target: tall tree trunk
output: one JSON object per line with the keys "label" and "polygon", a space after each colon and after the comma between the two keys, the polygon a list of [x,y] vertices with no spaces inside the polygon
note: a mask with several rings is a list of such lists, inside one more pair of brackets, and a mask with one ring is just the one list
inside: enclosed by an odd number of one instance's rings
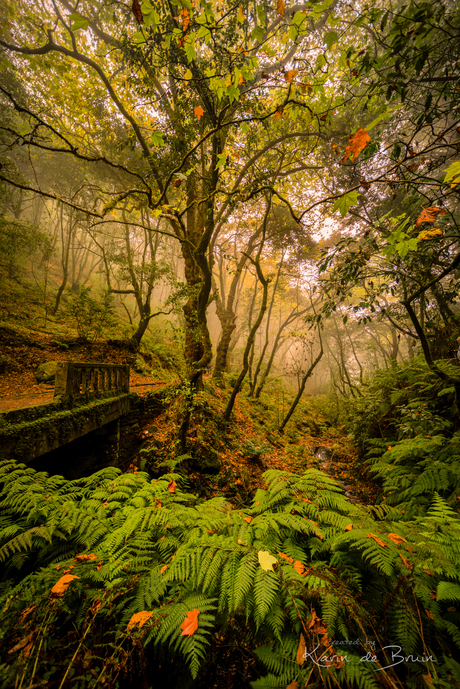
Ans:
{"label": "tall tree trunk", "polygon": [[280,433],[283,433],[286,425],[293,414],[300,400],[305,389],[306,383],[309,378],[321,359],[324,353],[322,339],[321,334],[318,327],[318,333],[320,341],[320,352],[316,358],[311,364],[309,368],[303,377],[297,394],[290,408],[278,429]]}

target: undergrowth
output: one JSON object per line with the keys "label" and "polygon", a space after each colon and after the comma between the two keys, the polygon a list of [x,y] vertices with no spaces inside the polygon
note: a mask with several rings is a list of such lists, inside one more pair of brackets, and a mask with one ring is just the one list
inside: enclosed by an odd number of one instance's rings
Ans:
{"label": "undergrowth", "polygon": [[0,464],[1,506],[0,556],[2,561],[0,654],[4,685],[21,689],[42,682],[58,688],[157,686],[194,687],[227,686],[226,674],[215,677],[213,665],[225,656],[222,648],[238,642],[250,659],[251,674],[245,680],[255,687],[330,687],[381,687],[460,686],[460,665],[453,659],[460,644],[460,617],[452,603],[460,599],[460,518],[436,492],[425,514],[403,519],[399,509],[387,505],[366,507],[350,504],[335,481],[315,468],[298,475],[272,470],[264,473],[266,488],[258,490],[249,508],[235,509],[222,497],[202,501],[188,492],[185,480],[175,472],[151,480],[146,473],[122,474],[113,467],[71,482],[10,461]]}

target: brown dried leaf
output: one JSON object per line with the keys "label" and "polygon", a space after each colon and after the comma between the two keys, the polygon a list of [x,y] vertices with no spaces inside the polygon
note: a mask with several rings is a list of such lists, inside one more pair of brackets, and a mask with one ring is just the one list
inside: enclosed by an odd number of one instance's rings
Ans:
{"label": "brown dried leaf", "polygon": [[142,611],[133,615],[128,623],[126,631],[128,631],[135,626],[141,627],[153,616],[153,612],[147,611]]}
{"label": "brown dried leaf", "polygon": [[63,596],[72,580],[81,578],[77,576],[69,574],[65,574],[65,575],[61,577],[51,589],[51,594],[57,597]]}
{"label": "brown dried leaf", "polygon": [[296,656],[296,662],[298,665],[302,665],[304,663],[305,659],[306,644],[305,639],[302,633],[301,632],[300,637],[299,644]]}
{"label": "brown dried leaf", "polygon": [[32,605],[23,610],[19,618],[19,623],[23,623],[25,620],[29,615],[37,606],[36,605]]}
{"label": "brown dried leaf", "polygon": [[296,680],[294,680],[288,685],[287,685],[286,689],[300,689],[300,686]]}
{"label": "brown dried leaf", "polygon": [[[37,632],[37,630],[33,630],[35,631],[30,632],[27,636],[22,639],[12,648],[7,652],[10,654],[16,652],[22,649],[25,649],[32,641]],[[28,655],[27,652],[26,655]]]}
{"label": "brown dried leaf", "polygon": [[309,625],[309,629],[314,633],[318,634],[323,635],[328,633],[327,627],[324,624],[322,620],[317,616],[315,611],[313,610],[312,614],[312,618]]}
{"label": "brown dried leaf", "polygon": [[351,155],[353,162],[359,154],[367,145],[371,140],[369,135],[365,129],[361,128],[348,139],[349,143],[345,149],[345,155],[341,162],[345,163]]}
{"label": "brown dried leaf", "polygon": [[140,5],[139,0],[133,0],[132,5],[132,11],[136,19],[139,24],[143,24],[144,22],[143,16]]}
{"label": "brown dried leaf", "polygon": [[393,541],[396,545],[398,545],[402,542],[407,543],[407,540],[400,536],[394,533],[389,533],[388,536],[389,539]]}
{"label": "brown dried leaf", "polygon": [[411,565],[410,564],[404,557],[400,552],[399,554],[400,558],[401,558],[403,563],[406,568],[410,570],[411,569]]}
{"label": "brown dried leaf", "polygon": [[416,222],[416,227],[419,227],[423,222],[434,223],[438,215],[444,215],[448,213],[445,209],[438,207],[430,207],[423,209]]}
{"label": "brown dried leaf", "polygon": [[384,547],[388,547],[388,545],[384,542],[377,536],[373,534],[367,534],[367,537],[371,538],[377,542],[380,546]]}
{"label": "brown dried leaf", "polygon": [[293,69],[285,72],[284,75],[285,80],[289,83],[292,83],[299,72],[298,70]]}

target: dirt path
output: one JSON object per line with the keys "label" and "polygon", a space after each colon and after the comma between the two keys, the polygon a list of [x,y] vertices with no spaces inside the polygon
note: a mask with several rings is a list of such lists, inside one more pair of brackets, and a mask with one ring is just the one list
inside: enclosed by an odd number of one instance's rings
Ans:
{"label": "dirt path", "polygon": [[[0,413],[13,410],[35,406],[52,402],[54,395],[54,386],[44,385],[34,385],[33,388],[38,390],[34,392],[25,392],[21,394],[6,395],[0,397]],[[143,393],[157,390],[165,385],[167,381],[159,380],[154,381],[150,379],[142,381],[140,376],[135,376],[136,383],[134,380],[130,386],[130,392]]]}

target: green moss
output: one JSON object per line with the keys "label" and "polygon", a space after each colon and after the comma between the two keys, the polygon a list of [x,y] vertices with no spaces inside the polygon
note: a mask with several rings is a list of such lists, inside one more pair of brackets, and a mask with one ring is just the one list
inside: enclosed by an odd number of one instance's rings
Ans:
{"label": "green moss", "polygon": [[41,413],[34,418],[33,407],[25,410],[21,421],[13,423],[4,423],[0,427],[0,440],[3,450],[1,451],[4,456],[24,457],[30,453],[37,442],[45,440],[51,447],[58,437],[59,445],[67,443],[75,432],[80,433],[86,425],[96,423],[99,427],[104,425],[107,414],[112,410],[114,403],[120,402],[121,414],[129,411],[134,400],[138,399],[137,395],[130,393],[125,393],[119,396],[93,400],[84,404],[68,408],[69,403],[59,399],[55,402],[47,405],[42,405]]}

